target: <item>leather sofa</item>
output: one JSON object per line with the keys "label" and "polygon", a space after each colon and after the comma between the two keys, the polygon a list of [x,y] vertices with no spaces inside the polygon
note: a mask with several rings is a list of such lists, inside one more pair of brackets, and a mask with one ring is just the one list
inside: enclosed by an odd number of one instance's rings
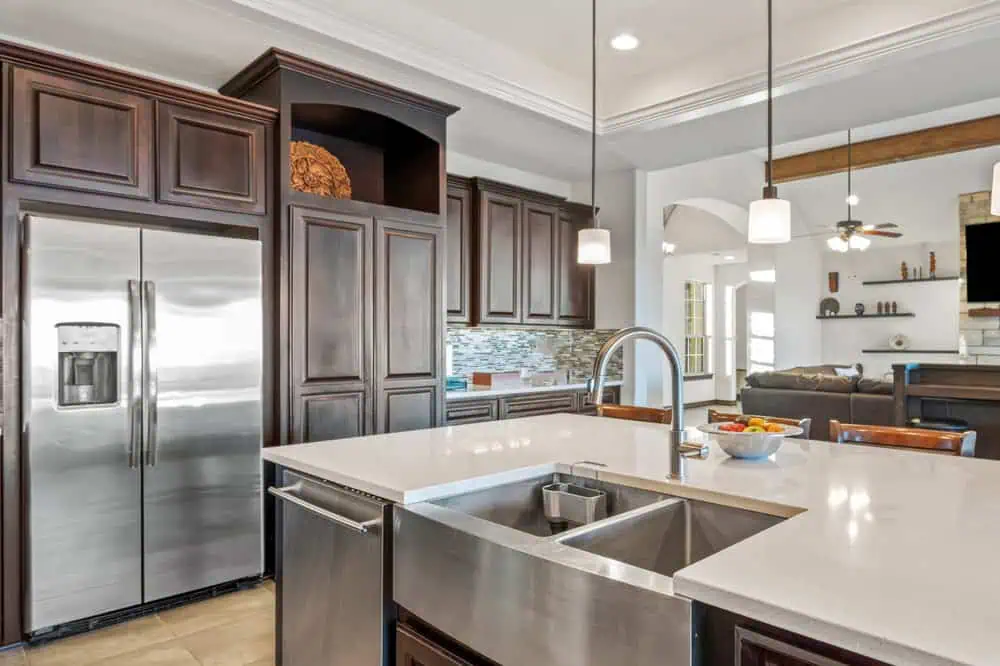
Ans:
{"label": "leather sofa", "polygon": [[872,425],[894,425],[894,402],[891,383],[865,378],[859,374],[854,376],[837,376],[836,369],[850,366],[814,366],[771,372],[754,374],[747,377],[747,385],[741,392],[742,411],[747,414],[789,418],[812,418],[811,438],[829,440],[829,420],[834,419],[844,422]]}

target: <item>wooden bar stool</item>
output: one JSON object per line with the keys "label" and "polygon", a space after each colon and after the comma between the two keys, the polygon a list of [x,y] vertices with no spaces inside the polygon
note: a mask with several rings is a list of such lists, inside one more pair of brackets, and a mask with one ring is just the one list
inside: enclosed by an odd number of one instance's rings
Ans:
{"label": "wooden bar stool", "polygon": [[663,424],[672,424],[672,410],[669,408],[663,409],[639,406],[613,405],[599,405],[597,409],[599,416],[627,420]]}
{"label": "wooden bar stool", "polygon": [[804,433],[797,438],[804,439],[810,439],[812,419],[809,417],[799,419],[791,418],[749,415],[722,412],[712,409],[708,409],[708,423],[713,423],[734,422],[742,418],[762,418],[770,422],[802,428]]}
{"label": "wooden bar stool", "polygon": [[833,442],[863,445],[968,457],[974,456],[976,437],[976,431],[954,432],[944,432],[914,428],[852,424],[843,424],[836,420],[830,419],[830,437]]}

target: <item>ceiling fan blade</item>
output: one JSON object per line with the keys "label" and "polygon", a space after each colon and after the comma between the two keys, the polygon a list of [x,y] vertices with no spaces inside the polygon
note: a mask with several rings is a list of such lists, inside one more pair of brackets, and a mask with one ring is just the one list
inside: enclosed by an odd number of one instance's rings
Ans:
{"label": "ceiling fan blade", "polygon": [[866,236],[874,236],[890,238],[900,238],[903,234],[899,232],[885,231],[874,229],[876,230],[862,230],[860,233]]}
{"label": "ceiling fan blade", "polygon": [[881,224],[875,225],[875,229],[888,229],[899,228],[899,225],[895,223],[883,223]]}

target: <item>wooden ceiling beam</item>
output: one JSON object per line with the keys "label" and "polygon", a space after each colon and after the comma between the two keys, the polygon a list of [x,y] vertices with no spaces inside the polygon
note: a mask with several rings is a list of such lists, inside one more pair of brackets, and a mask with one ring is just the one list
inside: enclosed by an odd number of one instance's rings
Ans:
{"label": "wooden ceiling beam", "polygon": [[[852,147],[853,170],[857,170],[991,146],[1000,145],[1000,115],[983,118],[855,143]],[[808,178],[845,172],[848,164],[846,144],[826,149],[775,159],[773,176],[775,184]]]}

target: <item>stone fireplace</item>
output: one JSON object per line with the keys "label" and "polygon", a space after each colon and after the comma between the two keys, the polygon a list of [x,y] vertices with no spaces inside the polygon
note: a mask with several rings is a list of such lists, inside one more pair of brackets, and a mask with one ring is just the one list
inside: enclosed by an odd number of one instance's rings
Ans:
{"label": "stone fireplace", "polygon": [[[960,333],[967,349],[967,357],[962,360],[968,364],[986,365],[1000,365],[1000,317],[969,317],[970,307],[967,300],[966,275],[966,228],[970,225],[1000,221],[1000,217],[990,216],[990,191],[960,194],[959,205],[960,239],[959,243],[960,257],[960,269],[963,280],[960,289]],[[973,304],[972,309],[983,307],[999,307],[999,303]]]}

